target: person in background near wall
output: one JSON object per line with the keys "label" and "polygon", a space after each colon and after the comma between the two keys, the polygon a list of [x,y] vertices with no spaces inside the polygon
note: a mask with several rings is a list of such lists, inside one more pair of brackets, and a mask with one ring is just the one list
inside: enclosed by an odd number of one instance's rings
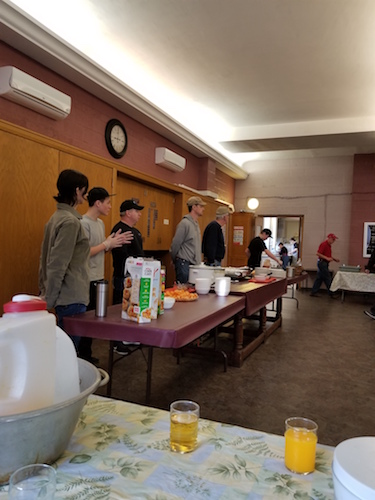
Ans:
{"label": "person in background near wall", "polygon": [[293,236],[290,240],[290,245],[291,249],[290,254],[290,265],[294,264],[298,261],[299,245],[294,237]]}
{"label": "person in background near wall", "polygon": [[[98,281],[103,280],[105,272],[105,253],[114,248],[118,248],[125,244],[129,244],[133,240],[133,235],[131,231],[121,232],[121,229],[106,238],[104,223],[99,217],[109,215],[111,208],[111,201],[110,196],[106,189],[99,187],[94,187],[89,192],[87,197],[89,206],[88,210],[81,219],[81,223],[85,230],[89,240],[90,250],[89,267],[90,289],[90,301],[87,310],[92,310],[96,308],[96,290]],[[79,344],[79,356],[93,363],[98,363],[98,359],[92,357],[92,339],[89,337],[82,337]]]}
{"label": "person in background near wall", "polygon": [[[46,300],[48,309],[55,308],[58,326],[63,328],[63,317],[85,312],[89,299],[89,268],[88,264],[90,251],[88,238],[80,222],[82,217],[76,210],[77,205],[82,204],[88,189],[88,178],[83,174],[74,170],[65,170],[60,173],[57,183],[58,195],[54,197],[57,202],[57,209],[46,224],[41,250],[39,270],[39,288],[41,297]],[[78,353],[78,348],[80,337],[71,336]]]}
{"label": "person in background near wall", "polygon": [[[113,266],[114,270],[113,275],[113,304],[121,304],[123,299],[124,280],[125,262],[128,257],[144,257],[142,236],[139,230],[134,227],[141,217],[141,212],[145,206],[139,206],[139,200],[133,199],[128,199],[123,202],[120,207],[120,220],[113,228],[111,232],[117,234],[119,230],[123,233],[131,231],[133,238],[130,244],[124,244],[119,247],[112,248]],[[119,341],[114,343],[114,351],[118,354],[124,356],[129,355],[140,347],[140,342],[123,342]],[[131,346],[135,346],[134,350]]]}
{"label": "person in background near wall", "polygon": [[[366,266],[365,267],[365,273],[369,274],[370,273],[375,273],[375,250],[373,250],[371,254],[370,258]],[[375,305],[373,305],[370,310],[366,310],[363,312],[371,318],[375,320]]]}
{"label": "person in background near wall", "polygon": [[246,248],[245,252],[248,258],[248,267],[253,268],[261,266],[261,261],[262,253],[264,252],[272,259],[282,266],[283,262],[270,252],[265,245],[265,241],[270,237],[272,238],[272,233],[270,229],[263,229],[260,234],[260,235],[252,239],[249,244],[248,248]]}
{"label": "person in background near wall", "polygon": [[279,246],[279,252],[280,258],[282,262],[282,266],[285,271],[289,263],[289,259],[288,250],[281,241],[278,246]]}
{"label": "person in background near wall", "polygon": [[310,294],[311,297],[316,297],[322,283],[324,282],[331,298],[334,298],[335,296],[330,290],[332,280],[331,275],[329,271],[329,263],[332,261],[339,262],[339,259],[332,257],[332,251],[331,246],[338,238],[335,234],[329,233],[326,240],[321,243],[318,249],[317,254],[318,258],[317,267],[318,267],[317,276]]}
{"label": "person in background near wall", "polygon": [[201,265],[201,234],[198,220],[203,214],[206,203],[199,196],[193,196],[188,199],[187,204],[189,213],[183,217],[177,226],[175,234],[171,244],[170,250],[171,256],[175,266],[176,276],[177,283],[184,283],[188,282],[189,274],[189,265]]}
{"label": "person in background near wall", "polygon": [[228,207],[224,206],[219,206],[216,211],[216,219],[208,224],[204,230],[202,244],[202,252],[204,256],[204,261],[207,265],[214,266],[221,266],[221,262],[225,255],[225,244],[223,232],[223,227],[228,221],[230,212]]}

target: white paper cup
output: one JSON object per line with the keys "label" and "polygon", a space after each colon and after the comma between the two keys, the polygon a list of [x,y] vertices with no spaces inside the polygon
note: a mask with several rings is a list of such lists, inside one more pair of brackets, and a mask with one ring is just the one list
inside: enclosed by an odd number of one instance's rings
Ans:
{"label": "white paper cup", "polygon": [[230,277],[216,277],[215,282],[215,293],[219,296],[226,296],[228,295],[230,291],[231,279]]}

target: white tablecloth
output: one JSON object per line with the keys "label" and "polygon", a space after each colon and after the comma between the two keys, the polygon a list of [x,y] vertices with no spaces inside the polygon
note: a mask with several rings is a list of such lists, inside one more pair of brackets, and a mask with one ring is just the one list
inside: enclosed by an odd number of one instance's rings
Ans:
{"label": "white tablecloth", "polygon": [[367,293],[375,293],[375,274],[369,274],[362,272],[357,273],[349,272],[338,271],[335,275],[330,288],[332,292],[339,290],[353,291]]}

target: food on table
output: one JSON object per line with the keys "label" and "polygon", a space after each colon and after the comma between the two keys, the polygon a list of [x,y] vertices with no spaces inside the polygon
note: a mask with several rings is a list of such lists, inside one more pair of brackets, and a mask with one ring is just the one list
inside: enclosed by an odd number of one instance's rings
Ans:
{"label": "food on table", "polygon": [[173,297],[178,302],[185,302],[194,301],[198,299],[198,295],[193,288],[189,288],[185,286],[180,286],[176,286],[165,290],[165,297]]}

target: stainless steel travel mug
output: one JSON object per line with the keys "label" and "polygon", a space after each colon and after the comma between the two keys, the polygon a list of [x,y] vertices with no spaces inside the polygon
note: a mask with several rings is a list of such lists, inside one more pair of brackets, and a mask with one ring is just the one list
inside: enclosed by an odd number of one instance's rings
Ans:
{"label": "stainless steel travel mug", "polygon": [[108,295],[108,280],[101,280],[96,283],[96,304],[95,315],[99,317],[104,317],[107,315]]}

